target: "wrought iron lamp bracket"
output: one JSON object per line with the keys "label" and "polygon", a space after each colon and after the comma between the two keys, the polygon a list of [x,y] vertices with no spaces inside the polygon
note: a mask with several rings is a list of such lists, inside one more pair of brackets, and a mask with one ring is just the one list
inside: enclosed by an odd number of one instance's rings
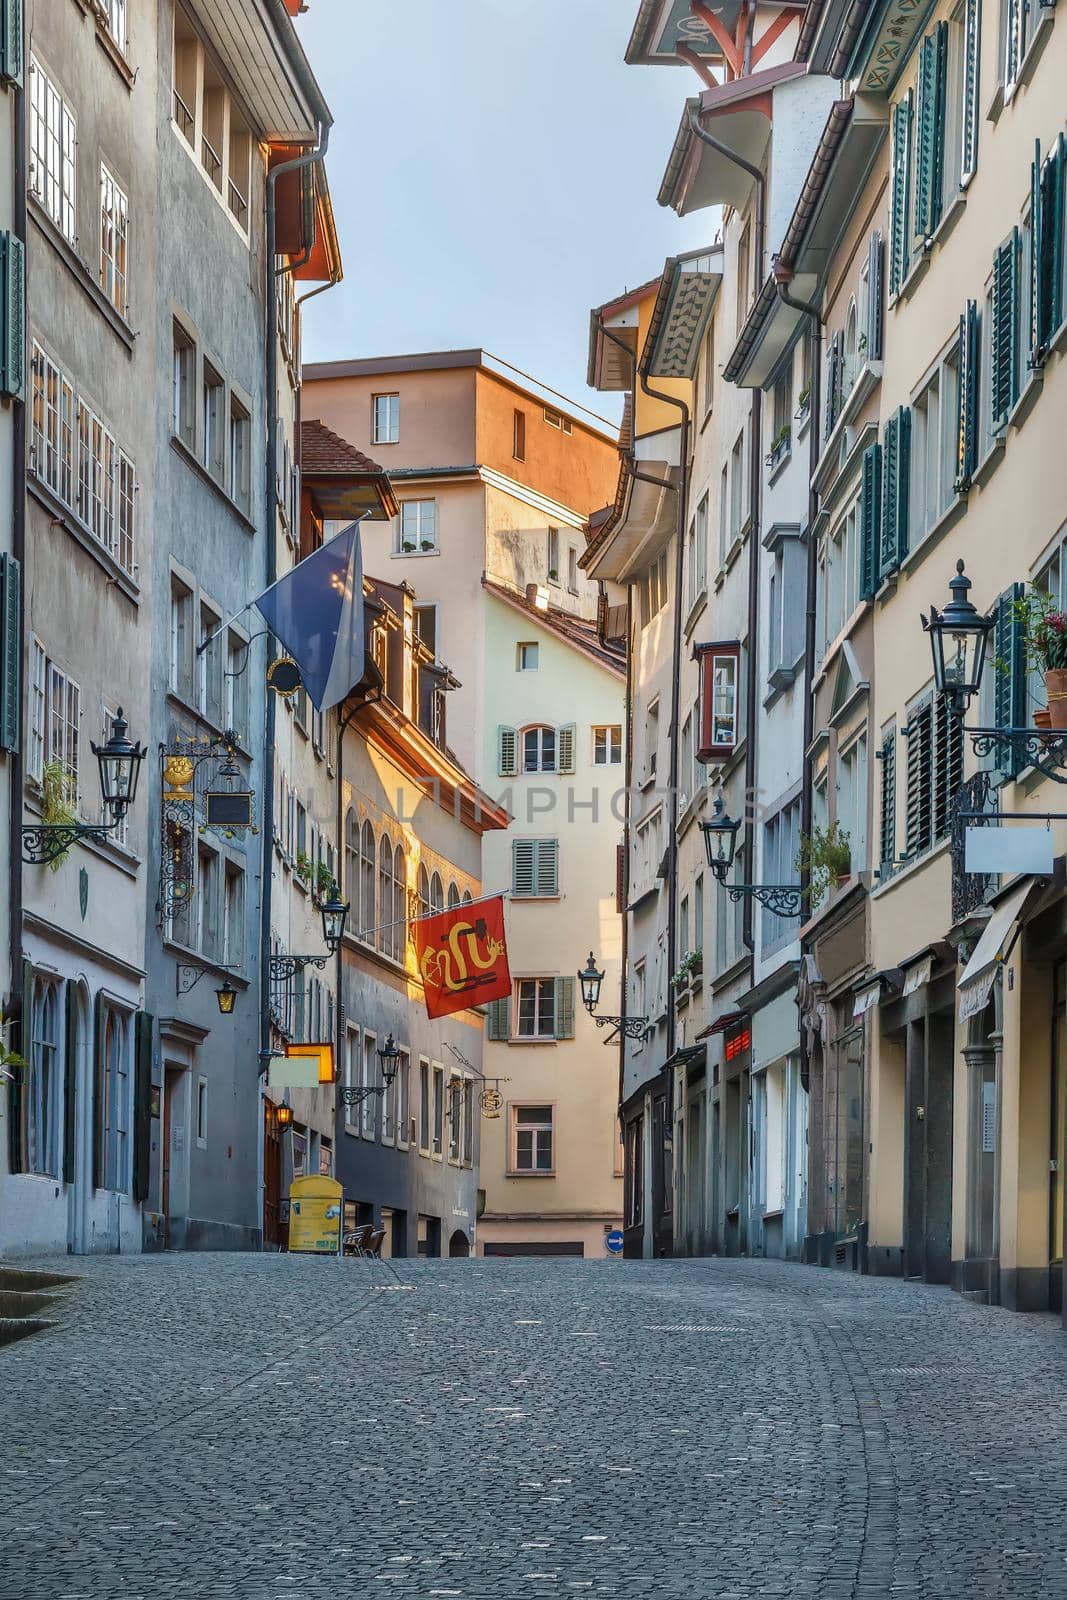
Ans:
{"label": "wrought iron lamp bracket", "polygon": [[308,965],[312,965],[320,969],[325,969],[330,959],[329,954],[319,956],[313,955],[279,955],[271,957],[270,966],[270,977],[273,984],[287,983]]}
{"label": "wrought iron lamp bracket", "polygon": [[359,1105],[371,1097],[384,1095],[387,1086],[383,1085],[369,1086],[339,1087],[339,1097],[342,1104],[349,1106]]}
{"label": "wrought iron lamp bracket", "polygon": [[767,910],[781,917],[804,917],[804,890],[798,885],[777,885],[725,884],[730,900],[736,903],[746,897],[754,898]]}
{"label": "wrought iron lamp bracket", "polygon": [[627,1038],[635,1040],[644,1038],[649,1030],[649,1017],[627,1017],[593,1014],[593,1019],[598,1029],[606,1027],[610,1027],[620,1032]]}
{"label": "wrought iron lamp bracket", "polygon": [[1027,727],[994,728],[964,727],[977,757],[993,757],[998,764],[1018,770],[1030,765],[1053,781],[1067,785],[1067,732]]}
{"label": "wrought iron lamp bracket", "polygon": [[28,864],[49,864],[61,858],[78,840],[91,840],[98,843],[105,843],[119,825],[115,823],[94,825],[73,823],[24,825],[21,830],[22,844],[22,860]]}

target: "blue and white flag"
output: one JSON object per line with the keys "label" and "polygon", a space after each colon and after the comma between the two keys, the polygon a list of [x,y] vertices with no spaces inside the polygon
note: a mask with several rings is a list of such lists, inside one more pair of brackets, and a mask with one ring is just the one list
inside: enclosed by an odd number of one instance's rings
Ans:
{"label": "blue and white flag", "polygon": [[362,563],[359,519],[299,563],[253,602],[286,650],[297,663],[309,698],[320,713],[342,702],[363,677],[365,669],[365,630]]}

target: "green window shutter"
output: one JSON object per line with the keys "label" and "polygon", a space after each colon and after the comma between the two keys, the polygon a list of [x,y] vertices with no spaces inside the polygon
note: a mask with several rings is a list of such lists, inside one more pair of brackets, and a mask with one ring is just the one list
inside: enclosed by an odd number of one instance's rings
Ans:
{"label": "green window shutter", "polygon": [[1049,345],[1062,320],[1062,295],[1065,155],[1067,144],[1062,133],[1046,160],[1039,165],[1040,148],[1038,144],[1032,176],[1032,216],[1036,208],[1040,218],[1039,237],[1035,235],[1031,223],[1031,365],[1038,365],[1046,359]]}
{"label": "green window shutter", "polygon": [[915,233],[927,239],[936,229],[942,213],[943,160],[945,133],[945,104],[948,28],[941,22],[921,44],[919,62],[918,107],[916,145],[916,202]]}
{"label": "green window shutter", "polygon": [[133,1197],[136,1202],[146,1201],[149,1192],[151,1143],[151,1103],[154,1032],[152,1015],[140,1010],[135,1017],[135,1070],[133,1136]]}
{"label": "green window shutter", "polygon": [[[1000,596],[996,605],[994,635],[994,725],[998,728],[1022,727],[1026,725],[1027,677],[1024,626],[1019,615],[1019,603],[1025,597],[1025,586],[1019,582]],[[1026,759],[1012,753],[1007,757],[1005,769],[1011,777],[1016,776]]]}
{"label": "green window shutter", "polygon": [[104,1186],[105,1176],[104,1078],[107,1070],[104,1045],[104,1030],[106,1010],[105,998],[102,991],[98,991],[94,1003],[93,1054],[92,1165],[92,1181],[94,1191]]}
{"label": "green window shutter", "polygon": [[21,664],[20,618],[21,614],[21,564],[11,555],[0,556],[0,748],[14,753],[19,747],[21,692],[20,682]]}
{"label": "green window shutter", "polygon": [[862,462],[861,519],[861,599],[872,599],[878,587],[879,547],[881,516],[881,489],[882,485],[881,446],[876,442],[865,450]]}
{"label": "green window shutter", "polygon": [[1029,318],[1028,367],[1039,367],[1044,361],[1043,334],[1045,320],[1042,303],[1043,226],[1041,142],[1039,138],[1035,143],[1035,152],[1031,167],[1030,196],[1031,196],[1029,254]]}
{"label": "green window shutter", "polygon": [[992,292],[992,322],[990,343],[992,424],[994,429],[1001,427],[1006,421],[1016,399],[1018,270],[1019,232],[1017,227],[995,253]]}
{"label": "green window shutter", "polygon": [[573,774],[575,770],[575,746],[576,724],[562,725],[558,730],[558,772],[565,774]]}
{"label": "green window shutter", "polygon": [[933,721],[932,702],[928,699],[912,710],[904,732],[907,742],[905,834],[905,851],[907,860],[912,861],[929,849],[933,841],[932,822],[932,795]]}
{"label": "green window shutter", "polygon": [[487,1010],[487,1034],[490,1041],[506,1042],[510,1037],[510,998],[503,998],[489,1003]]}
{"label": "green window shutter", "polygon": [[905,406],[898,411],[898,447],[896,527],[897,551],[897,564],[903,561],[909,548],[910,488],[910,445],[912,416],[910,408]]}
{"label": "green window shutter", "polygon": [[880,814],[880,876],[883,880],[891,876],[896,858],[896,742],[895,729],[885,739],[878,753],[881,771]]}
{"label": "green window shutter", "polygon": [[535,892],[535,873],[534,868],[535,840],[515,839],[512,845],[512,894],[516,897],[531,897]]}
{"label": "green window shutter", "polygon": [[1064,229],[1067,212],[1067,138],[1061,131],[1048,163],[1048,181],[1050,188],[1047,217],[1046,236],[1049,283],[1049,338],[1057,332],[1063,320]]}
{"label": "green window shutter", "polygon": [[27,1124],[29,1101],[27,1084],[32,1047],[33,968],[29,961],[22,961],[22,982],[21,1013],[16,1037],[9,1036],[7,1044],[24,1058],[27,1066],[10,1068],[12,1075],[8,1083],[8,1157],[10,1174],[20,1174],[27,1170],[28,1129]]}
{"label": "green window shutter", "polygon": [[575,1037],[575,979],[571,977],[556,977],[555,982],[554,1007],[555,1013],[555,1038],[560,1039],[569,1039]]}
{"label": "green window shutter", "polygon": [[965,182],[976,172],[980,121],[981,117],[979,102],[980,78],[980,0],[966,0],[964,23],[964,40],[961,166],[960,180]]}
{"label": "green window shutter", "polygon": [[25,251],[23,242],[10,232],[0,232],[0,303],[2,307],[3,325],[0,340],[0,392],[18,398],[23,395],[25,335]]}
{"label": "green window shutter", "polygon": [[515,728],[501,725],[497,729],[498,749],[498,773],[503,776],[516,775],[518,770],[517,759],[517,732]]}
{"label": "green window shutter", "polygon": [[899,436],[899,419],[897,413],[886,419],[883,432],[882,459],[881,533],[878,571],[881,579],[894,570],[897,563],[897,540],[896,517],[898,497]]}
{"label": "green window shutter", "polygon": [[945,697],[938,696],[935,708],[934,721],[933,833],[935,842],[946,837],[951,829],[953,803],[963,780],[963,728],[961,719],[952,712]]}
{"label": "green window shutter", "polygon": [[977,464],[978,442],[978,395],[979,329],[977,303],[969,300],[965,313],[961,315],[959,328],[957,457],[955,489],[957,493],[964,493],[969,489]]}
{"label": "green window shutter", "polygon": [[2,31],[0,42],[0,79],[21,85],[23,74],[23,0],[0,0],[0,24]]}
{"label": "green window shutter", "polygon": [[1007,90],[1013,87],[1017,80],[1022,54],[1024,11],[1025,0],[1008,0],[1005,24],[1004,44],[1005,48],[1004,71],[1004,85]]}
{"label": "green window shutter", "polygon": [[831,339],[827,355],[826,389],[824,434],[827,438],[833,430],[841,410],[843,383],[843,335],[840,330]]}
{"label": "green window shutter", "polygon": [[884,269],[885,245],[881,231],[875,231],[870,238],[868,252],[868,274],[867,345],[866,356],[869,361],[880,361],[884,353]]}
{"label": "green window shutter", "polygon": [[536,842],[535,855],[535,892],[540,896],[556,896],[558,892],[558,839],[545,839]]}
{"label": "green window shutter", "polygon": [[890,294],[897,294],[907,275],[910,261],[909,217],[910,205],[912,111],[913,95],[911,90],[894,109],[892,123],[890,265]]}
{"label": "green window shutter", "polygon": [[75,1165],[77,1110],[77,1060],[79,1037],[79,1005],[78,986],[69,979],[65,985],[65,1010],[62,1177],[64,1184],[72,1184],[75,1179]]}

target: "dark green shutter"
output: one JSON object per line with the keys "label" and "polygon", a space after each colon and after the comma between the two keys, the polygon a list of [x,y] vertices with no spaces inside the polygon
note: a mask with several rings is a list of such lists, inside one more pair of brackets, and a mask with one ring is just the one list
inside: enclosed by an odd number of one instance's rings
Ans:
{"label": "dark green shutter", "polygon": [[65,985],[64,1084],[63,1103],[64,1107],[62,1173],[63,1182],[69,1185],[75,1181],[76,1169],[77,1086],[79,1031],[79,993],[77,984],[68,979]]}
{"label": "dark green shutter", "polygon": [[575,979],[571,977],[557,977],[554,982],[554,1003],[555,1035],[556,1039],[569,1039],[575,1037],[575,1010],[574,1006],[575,992]]}
{"label": "dark green shutter", "polygon": [[93,1137],[92,1146],[92,1180],[94,1191],[103,1188],[105,1180],[104,1076],[107,1070],[104,1035],[105,1031],[106,1007],[103,991],[98,991],[94,1001],[93,1047],[93,1101],[91,1109]]}
{"label": "dark green shutter", "polygon": [[879,577],[883,578],[895,568],[897,560],[896,511],[898,500],[899,429],[898,413],[886,419],[883,432],[882,461],[881,531],[879,561]]}
{"label": "dark green shutter", "polygon": [[951,829],[953,803],[963,780],[963,727],[961,719],[953,712],[945,696],[938,696],[935,709],[934,726],[933,832],[935,842],[946,837]]}
{"label": "dark green shutter", "polygon": [[842,336],[839,331],[831,338],[827,358],[825,414],[824,427],[824,437],[829,437],[836,423],[839,412],[842,387],[842,373],[843,345]]}
{"label": "dark green shutter", "polygon": [[898,458],[896,488],[897,492],[896,523],[897,564],[903,561],[909,549],[910,493],[910,461],[911,409],[906,406],[898,410]]}
{"label": "dark green shutter", "polygon": [[960,317],[958,368],[958,420],[956,476],[955,489],[957,493],[964,493],[969,489],[977,464],[978,442],[978,395],[979,329],[977,303],[969,300],[965,313]]}
{"label": "dark green shutter", "polygon": [[11,555],[0,556],[0,748],[9,751],[17,751],[19,747],[21,688],[21,647],[20,628],[21,606],[21,571],[19,562]]}
{"label": "dark green shutter", "polygon": [[[1062,319],[1062,293],[1065,154],[1067,143],[1061,133],[1046,161],[1040,162],[1040,141],[1037,146],[1031,177],[1031,366],[1041,365],[1047,357],[1049,344]],[[1033,218],[1038,217],[1036,228]]]}
{"label": "dark green shutter", "polygon": [[911,710],[908,723],[903,731],[907,741],[905,852],[908,861],[912,861],[929,849],[932,840],[933,714],[930,698]]}
{"label": "dark green shutter", "polygon": [[872,599],[878,587],[880,529],[881,525],[882,449],[877,442],[865,449],[862,461],[861,522],[861,599]]}
{"label": "dark green shutter", "polygon": [[1005,57],[1004,80],[1006,88],[1011,88],[1016,83],[1021,62],[1024,8],[1027,0],[1008,0],[1005,22]]}
{"label": "dark green shutter", "polygon": [[909,217],[911,152],[912,90],[894,107],[892,128],[891,208],[890,265],[890,294],[897,294],[907,276],[910,260]]}
{"label": "dark green shutter", "polygon": [[980,84],[980,0],[966,0],[964,27],[964,39],[961,178],[965,180],[970,178],[976,170],[980,120],[979,94]]}
{"label": "dark green shutter", "polygon": [[2,37],[0,41],[0,78],[6,81],[21,84],[23,73],[23,0],[0,0],[0,23],[2,27]]}
{"label": "dark green shutter", "polygon": [[2,305],[3,325],[0,345],[0,392],[16,398],[22,398],[24,381],[25,324],[25,251],[23,242],[10,232],[0,232],[0,301]]}
{"label": "dark green shutter", "polygon": [[918,121],[916,144],[916,233],[927,238],[935,231],[942,214],[943,160],[945,133],[945,105],[948,25],[942,21],[922,43],[919,60]]}
{"label": "dark green shutter", "polygon": [[[1019,603],[1025,597],[1025,586],[1019,582],[1002,594],[996,604],[994,636],[994,724],[998,729],[1026,726],[1027,678],[1024,625],[1019,615]],[[999,765],[1013,777],[1021,770],[1026,758],[1011,752]]]}
{"label": "dark green shutter", "polygon": [[9,1171],[12,1175],[27,1172],[27,1151],[28,1083],[32,1046],[33,968],[29,961],[23,961],[21,1009],[18,1028],[9,1033],[8,1046],[24,1058],[25,1066],[12,1066],[8,1092]]}
{"label": "dark green shutter", "polygon": [[866,335],[867,339],[866,358],[870,362],[880,361],[883,356],[884,330],[884,259],[885,251],[883,234],[876,230],[871,236],[868,249],[868,298]]}
{"label": "dark green shutter", "polygon": [[1049,339],[1057,332],[1063,320],[1064,227],[1067,210],[1067,137],[1061,132],[1047,162],[1050,196],[1045,240],[1049,279]]}
{"label": "dark green shutter", "polygon": [[1039,138],[1035,143],[1035,152],[1031,167],[1030,195],[1029,312],[1028,366],[1033,367],[1040,366],[1044,360],[1043,339],[1042,274],[1043,245],[1042,168],[1041,143]]}
{"label": "dark green shutter", "polygon": [[881,769],[880,818],[880,877],[884,880],[891,875],[895,861],[896,847],[896,748],[895,729],[885,739],[878,753]]}
{"label": "dark green shutter", "polygon": [[154,1035],[152,1014],[138,1010],[135,1020],[135,1071],[133,1137],[133,1197],[136,1202],[143,1202],[148,1197],[149,1187],[151,1146],[151,1106],[153,1049]]}
{"label": "dark green shutter", "polygon": [[503,998],[489,1003],[487,1010],[487,1036],[490,1041],[506,1042],[510,1037],[510,998]]}
{"label": "dark green shutter", "polygon": [[1017,342],[1017,308],[1019,233],[1017,227],[995,253],[992,292],[992,324],[990,342],[992,427],[996,429],[1004,425],[1016,399]]}

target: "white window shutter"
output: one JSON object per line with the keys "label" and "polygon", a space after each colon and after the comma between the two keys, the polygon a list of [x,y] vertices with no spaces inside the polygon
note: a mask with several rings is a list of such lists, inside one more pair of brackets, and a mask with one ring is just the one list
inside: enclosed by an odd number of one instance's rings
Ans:
{"label": "white window shutter", "polygon": [[516,775],[518,770],[517,757],[517,733],[515,728],[503,725],[498,727],[498,769],[499,775]]}
{"label": "white window shutter", "polygon": [[558,772],[563,773],[573,774],[575,770],[575,738],[576,728],[574,723],[561,726],[558,730]]}
{"label": "white window shutter", "polygon": [[555,981],[555,1038],[560,1039],[569,1039],[575,1037],[574,992],[575,979],[571,977],[557,977]]}

